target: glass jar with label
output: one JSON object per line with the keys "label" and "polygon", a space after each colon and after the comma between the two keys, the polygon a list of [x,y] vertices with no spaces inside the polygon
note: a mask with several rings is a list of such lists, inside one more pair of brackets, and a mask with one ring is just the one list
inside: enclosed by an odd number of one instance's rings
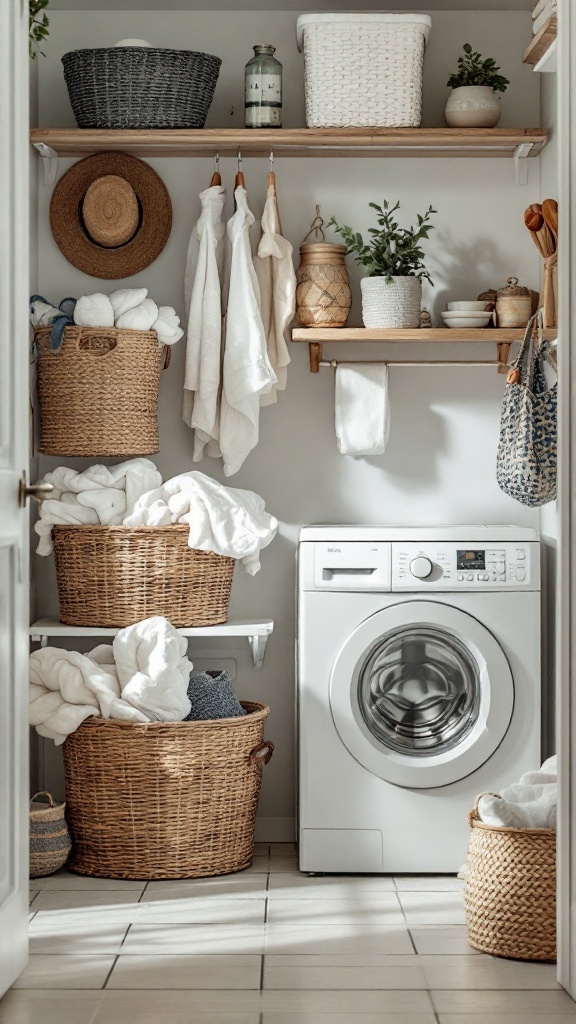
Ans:
{"label": "glass jar with label", "polygon": [[245,125],[249,128],[280,128],[282,124],[282,64],[274,57],[275,47],[271,45],[254,45],[254,56],[245,66]]}

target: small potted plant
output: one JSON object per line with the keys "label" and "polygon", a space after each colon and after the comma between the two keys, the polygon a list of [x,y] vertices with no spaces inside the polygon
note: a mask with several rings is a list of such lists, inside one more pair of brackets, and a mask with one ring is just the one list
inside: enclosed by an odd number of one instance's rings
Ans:
{"label": "small potted plant", "polygon": [[464,55],[458,59],[458,71],[451,76],[446,84],[452,88],[446,107],[445,114],[446,122],[449,127],[478,128],[496,127],[501,117],[500,94],[505,92],[509,84],[509,80],[499,74],[500,69],[493,58],[485,59],[477,52],[473,52],[471,45],[467,43],[463,45]]}
{"label": "small potted plant", "polygon": [[345,225],[340,227],[332,217],[329,226],[333,226],[346,242],[347,254],[353,254],[356,262],[366,268],[366,276],[361,280],[362,300],[362,317],[365,326],[371,328],[417,328],[420,322],[422,278],[432,283],[424,263],[424,253],[420,245],[434,225],[430,224],[431,214],[438,212],[430,206],[424,215],[417,215],[417,227],[400,228],[394,216],[400,205],[399,201],[392,205],[384,199],[382,206],[372,203],[368,205],[376,211],[378,227],[369,228],[370,240],[366,245],[361,235]]}
{"label": "small potted plant", "polygon": [[45,10],[48,6],[50,0],[29,0],[29,52],[32,59],[36,58],[37,53],[44,53],[40,49],[40,44],[48,37],[49,29],[49,20]]}

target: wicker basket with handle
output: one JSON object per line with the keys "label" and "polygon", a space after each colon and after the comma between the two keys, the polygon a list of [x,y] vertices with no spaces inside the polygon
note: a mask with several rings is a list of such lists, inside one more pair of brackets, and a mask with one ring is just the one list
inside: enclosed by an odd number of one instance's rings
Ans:
{"label": "wicker basket with handle", "polygon": [[522,829],[492,826],[482,822],[478,814],[479,795],[469,816],[470,829],[465,896],[468,939],[471,946],[485,953],[508,958],[541,961],[556,961],[556,831],[548,829]]}
{"label": "wicker basket with handle", "polygon": [[101,526],[57,526],[52,529],[61,621],[71,625],[111,627],[129,625],[154,615],[166,616],[176,628],[214,625],[226,622],[235,560],[212,552],[193,549],[188,546],[188,527],[184,525],[157,527]]}
{"label": "wicker basket with handle", "polygon": [[[69,855],[71,843],[65,816],[65,802],[55,802],[50,793],[44,791],[35,794],[31,799],[29,816],[30,824],[30,859],[29,870],[30,878],[37,878],[52,874],[65,864]],[[38,799],[45,796],[46,802]]]}
{"label": "wicker basket with handle", "polygon": [[63,744],[68,819],[74,844],[69,866],[80,874],[123,879],[162,879],[213,876],[239,871],[250,865],[254,850],[254,830],[263,766],[271,758],[274,744],[264,741],[264,720],[270,710],[262,704],[242,702],[246,716],[222,720],[143,724],[88,718]]}
{"label": "wicker basket with handle", "polygon": [[62,347],[57,352],[50,349],[50,328],[36,328],[35,339],[38,351],[38,392],[40,408],[40,451],[45,454],[63,456],[132,456],[152,454],[159,450],[157,415],[158,392],[162,365],[168,366],[170,349],[162,350],[155,331],[136,331],[125,329],[70,326],[65,329]]}

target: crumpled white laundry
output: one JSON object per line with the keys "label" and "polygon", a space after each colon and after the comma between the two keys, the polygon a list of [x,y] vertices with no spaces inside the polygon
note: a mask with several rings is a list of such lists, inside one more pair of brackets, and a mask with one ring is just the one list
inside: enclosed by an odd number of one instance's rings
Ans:
{"label": "crumpled white laundry", "polygon": [[153,617],[119,631],[112,645],[100,645],[87,655],[49,647],[38,650],[30,656],[29,720],[40,735],[50,738],[58,745],[86,719],[91,716],[138,722],[157,721],[182,721],[191,710],[187,690],[192,664],[186,657],[186,641],[164,617]]}
{"label": "crumpled white laundry", "polygon": [[131,289],[123,288],[111,293],[109,297],[113,307],[115,322],[125,313],[139,305],[146,299],[148,292],[148,288],[139,288]]}
{"label": "crumpled white laundry", "polygon": [[550,829],[556,828],[557,806],[557,757],[553,756],[544,762],[539,770],[526,773],[522,776],[519,782],[503,789],[499,795],[484,794],[478,802],[478,811],[480,819],[488,825],[517,828]]}
{"label": "crumpled white laundry", "polygon": [[106,327],[113,327],[115,322],[114,311],[110,298],[106,295],[102,293],[96,293],[89,295],[80,297],[77,302],[74,311],[74,323],[81,326]]}
{"label": "crumpled white laundry", "polygon": [[266,201],[261,221],[262,235],[254,261],[254,265],[260,288],[260,309],[266,337],[268,358],[277,379],[271,390],[259,398],[262,407],[277,402],[277,391],[285,390],[287,381],[287,367],[291,360],[286,340],[286,332],[295,314],[296,277],[292,260],[293,247],[282,235],[275,187],[272,183],[268,188]]}
{"label": "crumpled white laundry", "polygon": [[141,303],[119,316],[116,322],[116,326],[121,329],[129,329],[141,331],[147,331],[151,329],[154,322],[157,320],[159,311],[156,303],[150,298],[145,298]]}
{"label": "crumpled white laundry", "polygon": [[224,248],[223,241],[225,228],[222,217],[226,193],[222,185],[211,186],[200,194],[201,214],[192,231],[188,251],[185,278],[185,298],[188,320],[183,402],[183,419],[194,431],[193,461],[198,463],[204,456],[219,457],[220,408],[219,404],[221,379],[222,313],[221,280]]}
{"label": "crumpled white laundry", "polygon": [[66,467],[60,467],[44,476],[43,482],[52,484],[54,489],[52,497],[40,503],[39,518],[33,527],[40,538],[37,549],[39,555],[49,555],[53,549],[51,533],[54,524],[82,525],[120,525],[126,515],[130,514],[141,495],[160,485],[162,478],[155,465],[148,459],[138,458],[110,467],[95,465],[81,473]]}
{"label": "crumpled white laundry", "polygon": [[272,541],[277,531],[278,521],[266,512],[264,500],[254,492],[240,489],[228,488],[202,473],[192,471],[175,477],[139,499],[132,514],[124,519],[124,526],[160,526],[177,523],[189,525],[188,543],[190,547],[242,560],[246,573],[254,576],[260,569],[259,553]]}
{"label": "crumpled white laundry", "polygon": [[230,247],[230,275],[226,322],[223,368],[219,442],[224,462],[224,474],[229,477],[238,471],[249,453],[258,444],[259,430],[260,396],[268,393],[278,380],[268,358],[265,333],[260,312],[260,291],[252,257],[249,232],[255,218],[248,206],[247,193],[241,185],[235,189],[236,211],[228,223],[227,230]]}
{"label": "crumpled white laundry", "polygon": [[179,327],[180,321],[173,306],[160,306],[158,309],[158,317],[152,324],[151,329],[157,332],[159,343],[165,345],[171,345],[176,343],[183,335],[183,329]]}
{"label": "crumpled white laundry", "polygon": [[335,393],[335,424],[338,448],[340,454],[361,456],[383,454],[386,448],[390,426],[390,417],[388,395],[388,365],[365,362],[361,364],[353,364],[338,366],[336,370]]}
{"label": "crumpled white laundry", "polygon": [[[158,306],[148,295],[148,288],[135,289],[118,289],[109,296],[99,293],[81,297],[76,304],[74,310],[74,321],[77,325],[99,327],[116,327],[120,329],[146,330],[156,330],[160,345],[174,345],[184,334],[174,307],[168,306]],[[62,312],[44,303],[42,309],[38,308],[38,317],[52,315],[62,316]],[[35,309],[32,314],[36,316]]]}

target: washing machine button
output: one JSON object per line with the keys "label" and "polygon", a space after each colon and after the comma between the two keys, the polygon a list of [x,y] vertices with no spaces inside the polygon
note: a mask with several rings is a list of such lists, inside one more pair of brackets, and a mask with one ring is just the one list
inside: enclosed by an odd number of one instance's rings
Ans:
{"label": "washing machine button", "polygon": [[466,578],[468,582],[469,581],[470,582],[474,580],[474,578],[473,574],[468,574]]}
{"label": "washing machine button", "polygon": [[504,573],[499,576],[500,581],[505,582],[506,580],[506,574]]}
{"label": "washing machine button", "polygon": [[524,567],[517,567],[516,572],[516,580],[519,582],[524,582],[526,578],[526,571]]}
{"label": "washing machine button", "polygon": [[459,582],[464,580],[464,576],[460,574],[459,574],[457,578]]}
{"label": "washing machine button", "polygon": [[517,561],[521,561],[525,560],[526,556],[525,550],[523,549],[518,548],[517,550],[516,548],[516,559]]}

